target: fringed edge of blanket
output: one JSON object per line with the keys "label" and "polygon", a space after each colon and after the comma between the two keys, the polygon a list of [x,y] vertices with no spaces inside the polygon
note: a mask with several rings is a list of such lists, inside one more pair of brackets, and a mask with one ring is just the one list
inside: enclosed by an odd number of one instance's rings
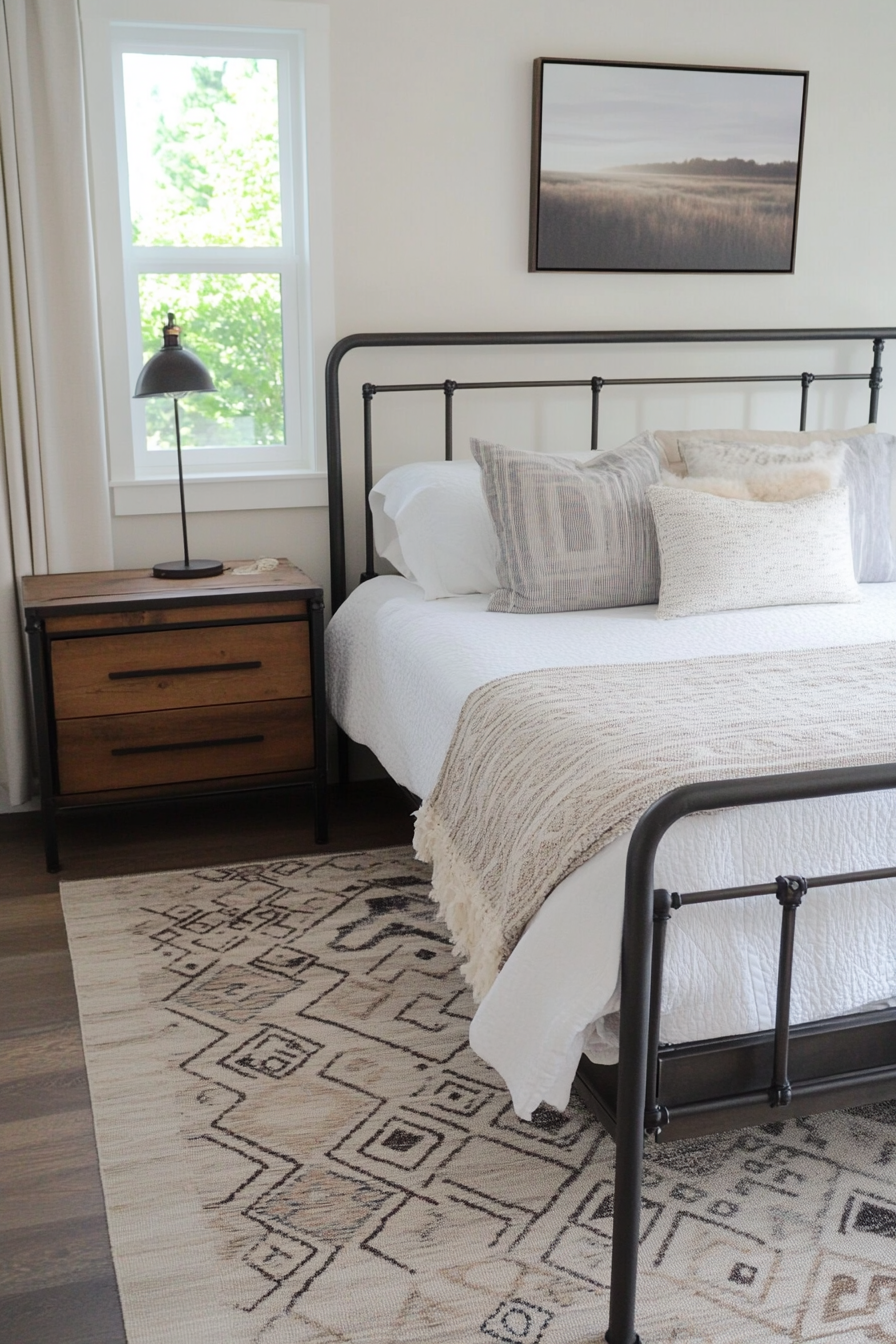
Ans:
{"label": "fringed edge of blanket", "polygon": [[504,942],[499,921],[489,915],[487,900],[481,885],[453,842],[435,807],[427,800],[418,812],[414,834],[414,847],[418,858],[433,866],[433,883],[431,895],[452,937],[454,955],[464,959],[460,969],[478,1004],[485,995],[497,976],[503,960]]}

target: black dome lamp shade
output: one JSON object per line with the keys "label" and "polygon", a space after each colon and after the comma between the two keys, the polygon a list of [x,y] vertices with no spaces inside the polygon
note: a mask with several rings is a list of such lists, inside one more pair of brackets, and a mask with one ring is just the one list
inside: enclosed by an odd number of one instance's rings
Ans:
{"label": "black dome lamp shade", "polygon": [[190,392],[212,392],[216,391],[211,375],[199,358],[180,344],[180,329],[175,323],[174,314],[169,311],[167,322],[163,329],[163,346],[142,368],[135,387],[134,398],[168,396],[173,398],[184,554],[183,560],[160,562],[153,567],[153,575],[160,578],[179,579],[213,576],[223,572],[223,561],[189,558],[178,401]]}

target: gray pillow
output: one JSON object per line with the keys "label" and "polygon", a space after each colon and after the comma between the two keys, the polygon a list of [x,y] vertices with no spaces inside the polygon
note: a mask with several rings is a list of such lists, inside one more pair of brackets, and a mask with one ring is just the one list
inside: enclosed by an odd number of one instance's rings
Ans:
{"label": "gray pillow", "polygon": [[[850,522],[854,570],[858,582],[896,582],[896,555],[892,541],[890,507],[894,449],[896,441],[891,434],[870,432],[846,438],[842,480],[849,492]],[[767,440],[759,445],[745,432],[743,441],[679,440],[679,448],[690,475],[726,474],[737,469],[745,470],[758,461],[765,465],[805,462],[810,445],[772,444]]]}
{"label": "gray pillow", "polygon": [[471,439],[471,450],[482,471],[482,485],[498,538],[498,587],[489,604],[490,612],[541,613],[655,603],[659,590],[659,558],[654,525],[646,490],[660,480],[660,452],[647,433],[621,447],[581,462],[517,450]]}

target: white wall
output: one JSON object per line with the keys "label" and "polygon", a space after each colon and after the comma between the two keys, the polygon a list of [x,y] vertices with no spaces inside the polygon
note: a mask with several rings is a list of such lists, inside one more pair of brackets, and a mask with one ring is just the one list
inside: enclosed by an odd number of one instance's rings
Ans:
{"label": "white wall", "polygon": [[[891,222],[896,212],[896,100],[890,96],[896,20],[894,0],[703,0],[434,0],[331,0],[334,219],[337,335],[359,330],[896,325],[896,257]],[[809,69],[810,81],[795,275],[528,274],[527,251],[532,60],[540,55]],[[191,548],[197,555],[288,555],[321,579],[328,568],[324,509],[192,515]],[[602,442],[661,419],[671,426],[726,416],[795,427],[796,404],[771,395],[736,395],[697,406],[693,398],[623,399],[603,414]],[[571,429],[585,434],[587,406],[581,401],[513,403],[507,398],[496,407],[458,405],[458,432],[500,433],[521,445]],[[115,519],[116,563],[140,565],[178,553],[177,519],[170,517]],[[416,450],[427,428],[438,451],[438,407],[398,420],[394,408],[377,405],[377,431],[383,464]],[[396,356],[348,357],[346,439],[358,442],[360,381],[397,375]],[[813,423],[862,423],[868,393],[849,398],[842,388],[813,402]],[[456,378],[472,367],[463,355],[406,360],[401,371]],[[816,369],[864,368],[871,358],[833,351],[814,356]],[[620,370],[619,358],[576,355],[573,375]],[[801,352],[774,350],[757,362],[789,371],[809,367]],[[896,423],[896,349],[889,351],[894,392],[882,401],[882,424]],[[671,361],[682,370],[694,366],[695,351],[683,348]],[[634,353],[657,369],[655,353]],[[493,356],[487,367],[506,368],[502,357]]]}

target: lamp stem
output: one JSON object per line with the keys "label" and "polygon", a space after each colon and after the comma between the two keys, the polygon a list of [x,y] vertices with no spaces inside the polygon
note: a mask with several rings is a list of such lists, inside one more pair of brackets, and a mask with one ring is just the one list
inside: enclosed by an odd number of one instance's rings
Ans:
{"label": "lamp stem", "polygon": [[181,434],[179,416],[178,398],[174,397],[174,406],[177,455],[183,539],[184,551],[184,565],[187,569],[190,563],[188,545],[183,472],[182,465]]}

